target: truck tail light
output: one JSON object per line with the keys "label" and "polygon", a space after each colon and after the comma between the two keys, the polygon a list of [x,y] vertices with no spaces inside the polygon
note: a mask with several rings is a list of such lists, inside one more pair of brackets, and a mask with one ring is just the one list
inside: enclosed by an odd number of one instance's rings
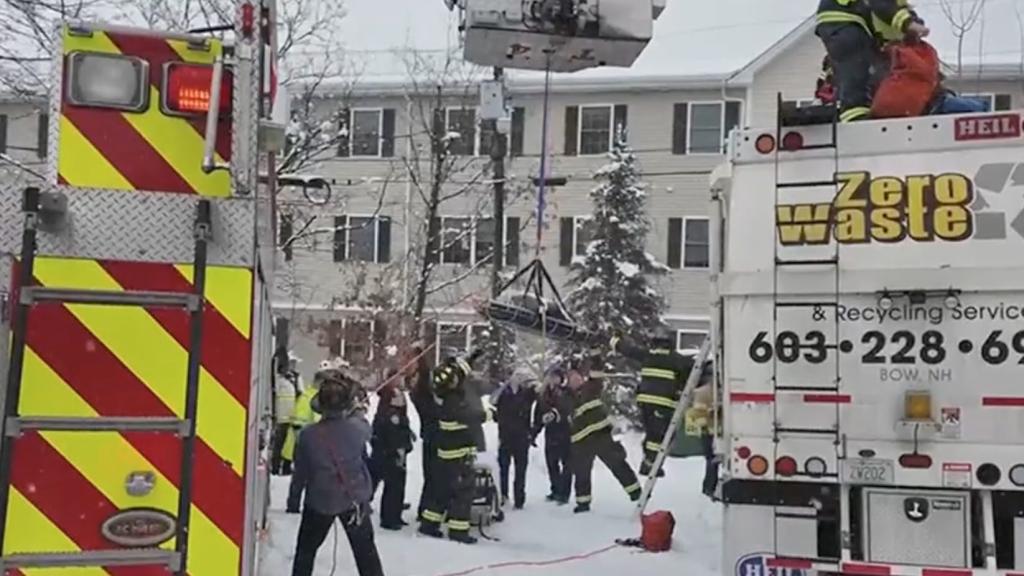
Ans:
{"label": "truck tail light", "polygon": [[1017,486],[1024,486],[1024,464],[1017,464],[1011,468],[1009,474],[1009,478],[1012,483]]}
{"label": "truck tail light", "polygon": [[824,476],[827,472],[827,465],[824,459],[817,457],[812,457],[805,460],[804,469],[806,474],[813,477],[819,477]]}
{"label": "truck tail light", "polygon": [[932,467],[932,458],[929,456],[924,454],[913,453],[900,455],[899,462],[902,467],[910,469],[926,469]]}
{"label": "truck tail light", "polygon": [[748,460],[747,465],[748,471],[755,476],[762,476],[766,474],[768,470],[769,464],[767,459],[760,455],[754,455]]}
{"label": "truck tail light", "polygon": [[797,151],[804,147],[804,140],[802,134],[798,132],[789,132],[782,138],[782,149],[788,151]]}
{"label": "truck tail light", "polygon": [[736,449],[736,453],[739,458],[745,460],[751,456],[751,449],[745,446],[741,446]]}
{"label": "truck tail light", "polygon": [[775,150],[775,138],[769,134],[763,134],[756,139],[755,144],[755,149],[762,154],[769,154]]}
{"label": "truck tail light", "polygon": [[775,465],[776,474],[781,476],[788,477],[795,475],[798,470],[798,468],[796,460],[788,456],[784,456],[777,459]]}
{"label": "truck tail light", "polygon": [[985,463],[978,467],[976,474],[979,483],[986,486],[992,486],[998,483],[1001,477],[1001,471],[998,466],[990,463]]}
{"label": "truck tail light", "polygon": [[[210,104],[210,91],[213,72],[213,65],[175,62],[168,64],[165,75],[164,96],[164,111],[174,114],[203,116],[208,112]],[[231,113],[233,96],[233,84],[231,74],[225,70],[218,106],[222,118]]]}
{"label": "truck tail light", "polygon": [[82,52],[73,52],[68,59],[68,99],[71,104],[78,106],[115,109],[138,112],[144,110],[148,103],[148,63],[138,58],[128,56]]}

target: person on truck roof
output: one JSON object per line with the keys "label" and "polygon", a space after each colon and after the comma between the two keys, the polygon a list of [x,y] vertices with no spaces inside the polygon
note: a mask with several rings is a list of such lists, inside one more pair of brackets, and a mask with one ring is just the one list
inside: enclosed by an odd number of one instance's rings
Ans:
{"label": "person on truck roof", "polygon": [[[669,426],[693,362],[675,350],[675,333],[667,327],[662,327],[657,330],[651,349],[642,348],[619,336],[614,337],[611,342],[612,350],[641,364],[641,379],[637,396],[637,403],[640,409],[645,432],[644,455],[639,471],[641,475],[648,475],[662,447],[662,443]],[[664,471],[659,469],[658,476],[664,476]]]}
{"label": "person on truck roof", "polygon": [[910,8],[907,0],[820,0],[816,16],[817,25],[816,34],[822,40],[832,64],[839,94],[840,110],[840,121],[846,123],[870,118],[871,109],[872,65],[878,61],[879,36],[887,41],[912,40],[927,37],[929,30]]}

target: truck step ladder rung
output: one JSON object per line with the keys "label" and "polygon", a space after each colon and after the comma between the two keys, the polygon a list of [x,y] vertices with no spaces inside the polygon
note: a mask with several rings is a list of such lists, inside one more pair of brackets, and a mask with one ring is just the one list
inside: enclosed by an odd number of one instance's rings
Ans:
{"label": "truck step ladder rung", "polygon": [[838,393],[842,390],[837,386],[817,387],[813,386],[793,386],[779,385],[774,388],[777,392],[793,392],[816,393]]}
{"label": "truck step ladder rung", "polygon": [[830,428],[828,429],[806,428],[775,427],[775,432],[783,434],[793,434],[816,435],[826,435],[833,436],[838,434],[838,430]]}
{"label": "truck step ladder rung", "polygon": [[813,144],[809,145],[805,145],[800,148],[800,151],[812,150],[829,149],[835,149],[837,146],[832,141],[827,143]]}
{"label": "truck step ladder rung", "polygon": [[826,258],[788,259],[776,258],[775,261],[776,266],[824,266],[826,265],[833,266],[838,264],[838,255],[834,255]]}
{"label": "truck step ladder rung", "polygon": [[835,179],[831,179],[829,180],[795,181],[785,182],[779,182],[775,185],[780,189],[805,188],[816,188],[835,187],[840,183]]}
{"label": "truck step ladder rung", "polygon": [[5,430],[5,435],[17,437],[28,431],[34,430],[41,431],[121,432],[171,432],[181,437],[191,435],[191,426],[188,421],[170,417],[104,417],[88,418],[66,417],[22,417],[20,418],[9,418]]}
{"label": "truck step ladder rung", "polygon": [[61,568],[109,567],[116,566],[148,566],[159,565],[166,566],[171,573],[181,571],[181,556],[178,552],[159,549],[125,550],[112,550],[90,551],[68,553],[13,554],[0,558],[0,573],[10,569]]}
{"label": "truck step ladder rung", "polygon": [[33,304],[43,302],[108,305],[185,308],[192,311],[199,308],[200,298],[192,293],[157,292],[153,291],[104,291],[58,288],[47,288],[35,286],[21,289],[21,304]]}
{"label": "truck step ladder rung", "polygon": [[838,307],[838,302],[820,301],[791,301],[789,302],[776,302],[776,307],[781,308],[831,308]]}

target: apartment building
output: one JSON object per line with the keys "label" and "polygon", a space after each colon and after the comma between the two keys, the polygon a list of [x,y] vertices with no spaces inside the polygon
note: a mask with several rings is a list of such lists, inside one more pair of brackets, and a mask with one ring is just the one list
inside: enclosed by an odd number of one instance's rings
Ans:
{"label": "apartment building", "polygon": [[[282,243],[273,304],[308,375],[324,357],[338,356],[360,365],[383,351],[373,343],[386,343],[390,309],[414,303],[424,268],[432,273],[424,306],[436,355],[470,347],[484,335],[483,319],[474,309],[489,297],[494,224],[488,154],[493,135],[478,122],[476,77],[465,76],[457,65],[442,77],[400,75],[326,87],[315,95],[311,115],[327,143],[302,171],[318,173],[332,182],[330,198],[287,188],[281,201],[279,229]],[[636,70],[601,70],[553,77],[549,103],[547,175],[563,183],[547,189],[544,215],[538,236],[536,178],[540,172],[544,118],[543,77],[510,72],[507,83],[512,115],[507,144],[504,273],[509,274],[539,256],[564,294],[570,290],[571,263],[584,254],[591,235],[588,227],[594,171],[605,164],[616,126],[625,127],[647,190],[651,233],[647,239],[648,251],[671,270],[657,281],[669,307],[664,318],[676,329],[679,349],[696,348],[708,328],[708,182],[710,171],[722,162],[725,138],[734,126],[773,126],[777,94],[794,101],[810,100],[823,54],[811,22],[805,22],[740,66],[713,73],[688,74],[650,73],[642,65]],[[0,150],[26,164],[40,166],[47,147],[46,117],[38,103],[0,102]],[[996,109],[1006,109],[1024,103],[1020,65],[988,62],[950,77],[951,88],[989,98]],[[454,161],[437,180],[431,135],[441,135]],[[441,201],[433,229],[425,209],[434,181]],[[433,261],[423,262],[425,252],[437,253]],[[431,241],[435,250],[422,250]]]}

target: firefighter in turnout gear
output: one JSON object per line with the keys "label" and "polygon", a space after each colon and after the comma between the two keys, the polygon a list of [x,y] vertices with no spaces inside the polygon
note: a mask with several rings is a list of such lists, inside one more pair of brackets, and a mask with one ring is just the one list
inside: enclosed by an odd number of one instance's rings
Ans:
{"label": "firefighter in turnout gear", "polygon": [[[692,360],[677,352],[674,345],[674,333],[665,327],[657,333],[651,350],[643,349],[619,337],[612,338],[612,349],[627,358],[641,364],[641,378],[637,398],[645,431],[644,456],[639,471],[641,475],[648,475],[662,447],[662,443],[692,366]],[[658,471],[658,476],[664,476],[663,469]]]}
{"label": "firefighter in turnout gear", "polygon": [[466,544],[475,544],[478,540],[469,534],[471,509],[474,485],[473,463],[475,459],[477,447],[470,428],[480,417],[474,414],[466,397],[466,380],[472,370],[471,364],[479,354],[479,350],[466,358],[449,358],[433,371],[432,388],[435,401],[439,406],[438,430],[436,440],[437,456],[433,490],[427,494],[428,502],[422,513],[419,532],[432,537],[443,537],[441,525],[447,523],[449,539]]}
{"label": "firefighter in turnout gear", "polygon": [[372,427],[370,467],[375,492],[378,484],[384,484],[380,507],[380,527],[389,530],[399,530],[406,525],[401,516],[405,494],[407,467],[407,454],[412,450],[414,437],[409,424],[406,395],[402,387],[398,373],[393,373],[378,392],[379,400]]}
{"label": "firefighter in turnout gear", "polygon": [[910,9],[907,0],[820,0],[816,17],[817,23],[816,34],[821,38],[833,66],[839,97],[841,122],[850,122],[869,118],[871,107],[871,70],[879,55],[877,35],[889,40],[911,40],[926,37],[930,31]]}
{"label": "firefighter in turnout gear", "polygon": [[291,425],[297,399],[303,388],[301,380],[301,376],[297,370],[297,363],[302,361],[290,350],[287,354],[287,362],[279,366],[274,383],[274,409],[275,427],[272,441],[271,464],[271,470],[273,475],[290,475],[292,470],[291,449],[287,458],[284,454],[284,449],[290,434],[292,434]]}
{"label": "firefighter in turnout gear", "polygon": [[576,513],[590,512],[592,497],[591,475],[595,458],[599,458],[617,479],[632,501],[639,500],[641,493],[641,486],[635,473],[628,464],[626,450],[612,435],[612,422],[602,399],[603,387],[599,373],[591,371],[591,367],[599,364],[593,359],[581,360],[574,360],[567,377],[573,403],[571,426],[571,453],[575,483]]}

